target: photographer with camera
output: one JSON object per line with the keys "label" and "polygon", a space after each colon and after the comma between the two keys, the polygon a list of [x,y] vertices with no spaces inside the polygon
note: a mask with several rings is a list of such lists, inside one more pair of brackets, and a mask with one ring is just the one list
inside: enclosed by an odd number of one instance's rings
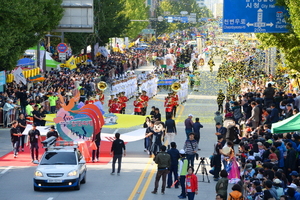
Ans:
{"label": "photographer with camera", "polygon": [[[184,148],[183,148],[186,154],[187,159],[189,163],[189,167],[190,166],[194,167],[194,160],[196,155],[198,157],[197,151],[198,149],[198,144],[196,140],[194,138],[195,134],[193,133],[189,133],[189,139],[187,140],[186,141],[184,145]],[[197,160],[199,159],[197,158],[196,158]]]}

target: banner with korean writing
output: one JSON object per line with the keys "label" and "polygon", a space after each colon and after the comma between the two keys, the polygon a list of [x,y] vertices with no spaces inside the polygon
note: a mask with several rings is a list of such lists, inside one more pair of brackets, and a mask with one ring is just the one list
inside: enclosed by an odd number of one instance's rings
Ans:
{"label": "banner with korean writing", "polygon": [[158,86],[163,85],[171,85],[179,79],[161,79],[159,80],[158,81]]}

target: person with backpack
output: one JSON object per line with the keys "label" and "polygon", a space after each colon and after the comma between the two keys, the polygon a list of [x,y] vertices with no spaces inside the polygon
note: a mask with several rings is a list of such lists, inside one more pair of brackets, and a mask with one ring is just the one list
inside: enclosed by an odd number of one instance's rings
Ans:
{"label": "person with backpack", "polygon": [[222,170],[220,173],[220,175],[222,178],[218,180],[217,185],[216,183],[215,189],[217,194],[221,194],[224,198],[222,199],[227,200],[227,196],[228,182],[228,174],[226,170]]}
{"label": "person with backpack", "polygon": [[234,186],[233,184],[232,190],[233,190],[230,194],[229,192],[228,200],[244,200],[242,192],[242,188],[239,184],[235,184]]}

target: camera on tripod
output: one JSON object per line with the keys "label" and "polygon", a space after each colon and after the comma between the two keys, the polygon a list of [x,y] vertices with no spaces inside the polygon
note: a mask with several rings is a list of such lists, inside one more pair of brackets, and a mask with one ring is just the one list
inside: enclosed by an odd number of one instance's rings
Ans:
{"label": "camera on tripod", "polygon": [[207,164],[208,166],[208,163],[205,157],[200,157],[200,161],[198,165],[197,169],[195,173],[196,176],[199,169],[199,167],[202,173],[203,177],[202,183],[203,181],[204,183],[204,175],[206,175],[208,183],[210,183],[210,182],[207,171],[206,166]]}

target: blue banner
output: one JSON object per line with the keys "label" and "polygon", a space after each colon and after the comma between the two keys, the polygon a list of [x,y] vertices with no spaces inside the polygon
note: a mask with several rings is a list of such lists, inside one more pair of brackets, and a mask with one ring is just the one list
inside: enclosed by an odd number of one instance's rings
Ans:
{"label": "blue banner", "polygon": [[284,18],[288,15],[288,11],[283,7],[277,6],[275,5],[276,1],[274,0],[224,0],[224,7],[223,28],[223,32],[234,32],[239,33],[243,32],[250,33],[284,33],[288,32],[286,19]]}
{"label": "blue banner", "polygon": [[162,80],[158,80],[158,86],[163,85],[171,85],[179,79],[164,79]]}
{"label": "blue banner", "polygon": [[6,80],[5,71],[0,71],[0,85],[5,85],[6,84]]}

